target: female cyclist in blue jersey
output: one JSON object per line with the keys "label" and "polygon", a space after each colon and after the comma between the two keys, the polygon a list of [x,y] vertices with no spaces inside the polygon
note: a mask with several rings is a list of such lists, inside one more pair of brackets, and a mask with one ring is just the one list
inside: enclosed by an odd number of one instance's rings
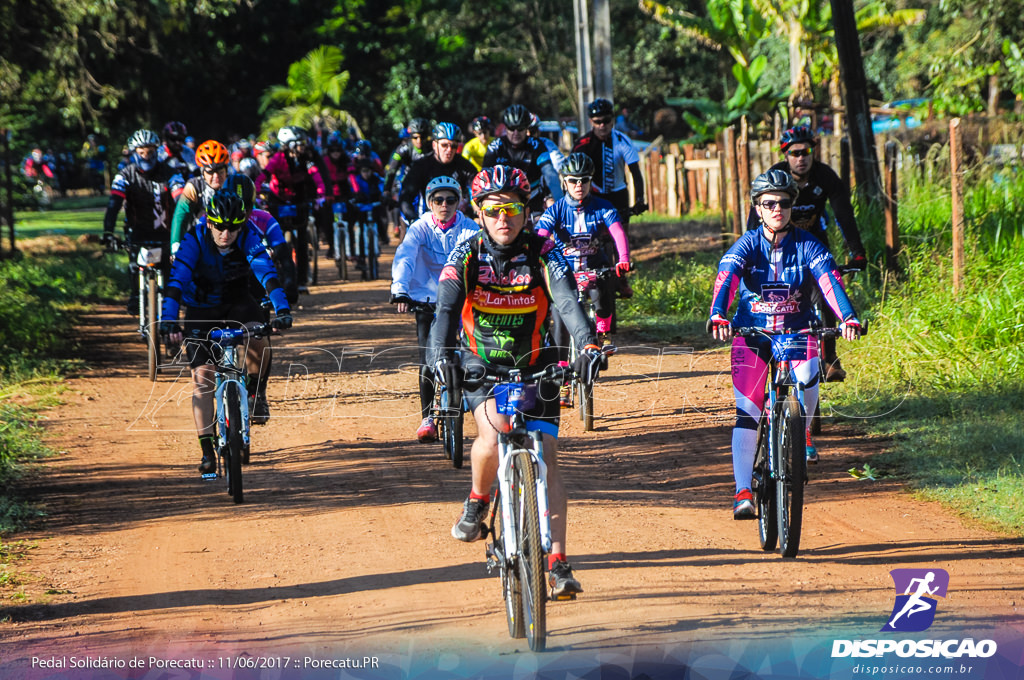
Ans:
{"label": "female cyclist in blue jersey", "polygon": [[[716,338],[726,342],[732,335],[732,327],[725,316],[735,297],[739,303],[731,324],[743,327],[756,327],[771,331],[807,328],[818,321],[812,306],[812,289],[819,288],[826,302],[843,322],[842,328],[844,339],[854,340],[859,337],[860,325],[831,254],[815,237],[791,224],[791,209],[798,190],[791,176],[783,170],[773,169],[757,177],[751,186],[751,201],[760,221],[760,228],[745,233],[723,256],[715,283],[709,323]],[[735,484],[734,517],[738,520],[755,518],[751,481],[756,443],[756,428],[764,406],[768,364],[772,353],[788,357],[797,380],[806,385],[803,405],[808,418],[814,413],[818,397],[818,340],[812,336],[777,335],[733,338],[731,361],[737,416],[732,436],[732,453]],[[817,452],[810,446],[807,452],[809,462],[817,462]]]}

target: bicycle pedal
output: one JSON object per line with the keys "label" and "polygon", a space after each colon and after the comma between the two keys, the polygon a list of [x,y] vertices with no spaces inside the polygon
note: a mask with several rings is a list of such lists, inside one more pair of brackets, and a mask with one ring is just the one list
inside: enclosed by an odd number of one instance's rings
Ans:
{"label": "bicycle pedal", "polygon": [[574,601],[578,598],[576,593],[565,593],[561,595],[555,596],[553,593],[549,592],[549,600],[554,601]]}
{"label": "bicycle pedal", "polygon": [[214,472],[210,473],[201,473],[201,480],[208,481],[215,480],[218,478],[218,474]]}

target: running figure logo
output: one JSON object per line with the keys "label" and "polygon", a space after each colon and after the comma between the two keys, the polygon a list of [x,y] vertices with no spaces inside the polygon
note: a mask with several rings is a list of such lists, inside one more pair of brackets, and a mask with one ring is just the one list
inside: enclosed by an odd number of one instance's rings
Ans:
{"label": "running figure logo", "polygon": [[881,631],[918,632],[926,630],[933,622],[937,606],[936,596],[945,598],[949,581],[949,576],[946,570],[935,568],[927,569],[895,569],[890,571],[897,593],[892,613],[888,621]]}

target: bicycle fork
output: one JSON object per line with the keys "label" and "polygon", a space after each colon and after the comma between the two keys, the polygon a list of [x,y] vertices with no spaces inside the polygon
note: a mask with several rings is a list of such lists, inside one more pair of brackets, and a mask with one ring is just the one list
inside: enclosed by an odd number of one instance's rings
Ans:
{"label": "bicycle fork", "polygon": [[498,554],[489,543],[487,548],[488,568],[514,564],[517,557],[517,549],[520,542],[520,537],[511,533],[512,528],[518,533],[525,524],[525,518],[514,514],[513,494],[519,494],[529,491],[521,488],[512,489],[512,482],[515,456],[527,456],[531,464],[536,466],[536,486],[532,491],[536,494],[541,545],[544,554],[550,554],[552,546],[546,477],[548,469],[541,455],[537,455],[536,451],[542,451],[542,435],[538,430],[527,433],[532,441],[531,448],[518,448],[513,441],[504,441],[499,443],[499,500],[503,519],[515,517],[514,527],[508,522],[503,525],[502,552]]}
{"label": "bicycle fork", "polygon": [[227,384],[234,383],[238,388],[240,404],[242,444],[244,449],[250,446],[249,423],[250,419],[247,390],[243,380],[236,378],[223,378],[218,373],[215,395],[215,403],[217,407],[218,453],[228,446],[229,424],[227,420],[227,405],[225,401],[224,394]]}

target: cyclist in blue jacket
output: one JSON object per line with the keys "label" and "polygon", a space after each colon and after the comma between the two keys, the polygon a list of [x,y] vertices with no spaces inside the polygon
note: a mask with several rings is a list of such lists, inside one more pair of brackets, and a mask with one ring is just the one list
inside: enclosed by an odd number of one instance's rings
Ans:
{"label": "cyclist in blue jacket", "polygon": [[[211,197],[206,206],[206,216],[182,240],[165,290],[160,330],[172,343],[179,344],[185,335],[204,339],[212,329],[229,325],[250,325],[262,322],[263,314],[259,304],[249,293],[249,279],[253,274],[266,290],[276,314],[274,325],[280,328],[290,328],[292,324],[291,311],[259,230],[249,222],[242,196],[222,189]],[[214,403],[215,372],[207,344],[188,343],[187,350],[193,383],[192,407],[202,452],[199,470],[204,474],[216,471],[216,452],[214,446]],[[253,338],[247,344],[247,385],[253,422],[269,419],[269,409],[264,395],[269,368],[267,340]],[[187,307],[183,329],[177,324],[181,304]]]}
{"label": "cyclist in blue jacket", "polygon": [[[846,294],[836,264],[828,250],[814,236],[791,223],[791,210],[799,188],[785,170],[773,169],[757,177],[751,186],[751,201],[761,223],[760,228],[745,233],[723,256],[715,283],[709,323],[716,338],[726,342],[732,335],[732,328],[725,316],[734,298],[738,297],[738,307],[731,324],[742,327],[756,327],[771,331],[807,328],[818,321],[812,306],[812,289],[819,289],[825,301],[842,321],[843,337],[848,340],[858,339],[861,327],[852,304]],[[731,355],[733,383],[737,404],[737,417],[732,436],[732,452],[735,484],[734,519],[751,519],[755,517],[751,481],[756,442],[756,429],[764,406],[768,364],[772,353],[788,357],[797,380],[806,385],[803,405],[808,418],[814,413],[818,397],[819,354],[817,338],[803,335],[734,337]],[[817,462],[818,455],[808,436],[807,462]]]}

